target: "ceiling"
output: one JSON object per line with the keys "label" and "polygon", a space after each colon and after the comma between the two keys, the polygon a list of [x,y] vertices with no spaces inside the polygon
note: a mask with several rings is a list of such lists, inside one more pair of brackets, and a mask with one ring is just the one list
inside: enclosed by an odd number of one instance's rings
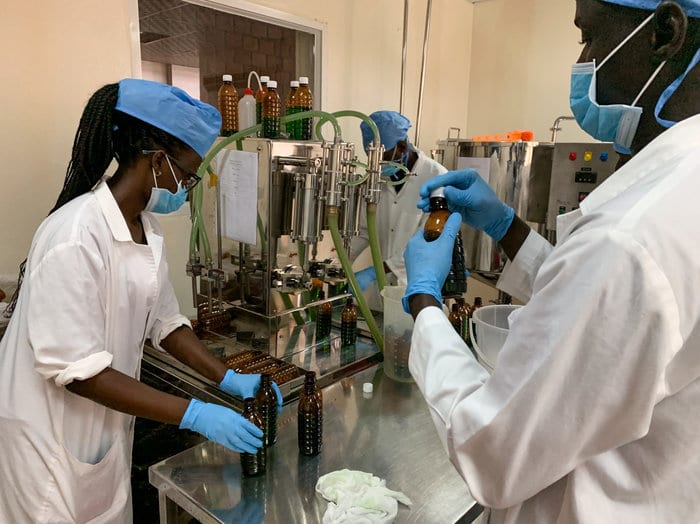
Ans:
{"label": "ceiling", "polygon": [[199,51],[206,42],[207,29],[211,29],[214,19],[209,9],[194,5],[178,0],[138,0],[142,60],[152,61],[194,67],[199,67]]}

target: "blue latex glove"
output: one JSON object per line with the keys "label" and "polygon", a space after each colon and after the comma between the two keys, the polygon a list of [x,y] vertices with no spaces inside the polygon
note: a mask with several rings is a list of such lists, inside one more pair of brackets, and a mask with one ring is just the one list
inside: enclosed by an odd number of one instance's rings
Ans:
{"label": "blue latex glove", "polygon": [[499,199],[493,190],[483,178],[473,169],[468,169],[459,171],[453,171],[435,177],[423,184],[420,190],[421,199],[417,206],[425,211],[429,210],[429,193],[439,187],[445,187],[445,194],[450,210],[461,214],[464,222],[475,229],[484,231],[496,241],[500,241],[509,229],[514,217],[514,210]]}
{"label": "blue latex glove", "polygon": [[373,265],[369,267],[354,273],[357,280],[361,290],[364,292],[376,279],[376,273]]}
{"label": "blue latex glove", "polygon": [[[227,393],[244,399],[254,397],[260,385],[260,374],[240,374],[230,369],[226,373],[223,379],[219,385],[219,388]],[[278,414],[281,412],[283,404],[283,398],[277,384],[272,380],[272,386],[275,391],[278,402]]]}
{"label": "blue latex glove", "polygon": [[238,452],[256,453],[262,445],[262,430],[231,409],[215,404],[201,402],[196,399],[192,399],[182,419],[179,428],[188,429],[200,433],[208,439]]}
{"label": "blue latex glove", "polygon": [[424,239],[423,231],[419,231],[410,239],[404,252],[404,257],[407,275],[407,287],[402,302],[404,310],[410,314],[408,298],[415,294],[430,294],[440,303],[442,301],[441,290],[451,268],[452,256],[455,239],[459,233],[462,219],[460,213],[453,213],[448,219],[440,237],[433,241],[429,242]]}
{"label": "blue latex glove", "polygon": [[212,513],[225,524],[234,524],[238,523],[255,524],[260,524],[264,523],[265,509],[264,501],[258,500],[249,500],[242,498],[238,505],[233,508],[226,510],[212,510]]}

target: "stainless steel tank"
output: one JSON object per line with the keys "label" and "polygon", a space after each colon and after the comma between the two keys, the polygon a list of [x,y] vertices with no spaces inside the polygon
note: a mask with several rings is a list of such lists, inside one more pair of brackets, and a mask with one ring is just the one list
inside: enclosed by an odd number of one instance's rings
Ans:
{"label": "stainless steel tank", "polygon": [[[449,170],[473,168],[488,182],[500,199],[512,207],[519,216],[528,217],[528,203],[533,199],[530,194],[533,152],[538,143],[521,141],[511,142],[478,142],[462,139],[449,139],[438,143],[439,148],[433,155],[442,157],[443,165]],[[475,230],[463,224],[462,232],[467,266],[469,270],[488,277],[497,276],[504,268],[506,261],[505,255],[497,244],[486,234]]]}

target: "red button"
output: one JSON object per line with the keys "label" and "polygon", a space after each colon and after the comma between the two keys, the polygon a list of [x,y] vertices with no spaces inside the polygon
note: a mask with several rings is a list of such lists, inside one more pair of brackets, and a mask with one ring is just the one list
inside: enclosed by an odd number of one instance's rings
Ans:
{"label": "red button", "polygon": [[577,158],[577,153],[575,152],[571,152],[569,155],[569,160],[571,161],[575,161]]}

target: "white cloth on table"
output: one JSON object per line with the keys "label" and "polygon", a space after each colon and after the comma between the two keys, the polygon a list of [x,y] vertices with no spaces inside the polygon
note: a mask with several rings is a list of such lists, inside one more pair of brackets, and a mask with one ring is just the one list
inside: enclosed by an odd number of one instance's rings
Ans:
{"label": "white cloth on table", "polygon": [[366,472],[344,469],[329,473],[318,479],[316,489],[329,503],[323,518],[323,524],[381,524],[393,522],[398,512],[398,501],[408,506],[412,504],[409,498],[402,493],[388,489],[385,480]]}

